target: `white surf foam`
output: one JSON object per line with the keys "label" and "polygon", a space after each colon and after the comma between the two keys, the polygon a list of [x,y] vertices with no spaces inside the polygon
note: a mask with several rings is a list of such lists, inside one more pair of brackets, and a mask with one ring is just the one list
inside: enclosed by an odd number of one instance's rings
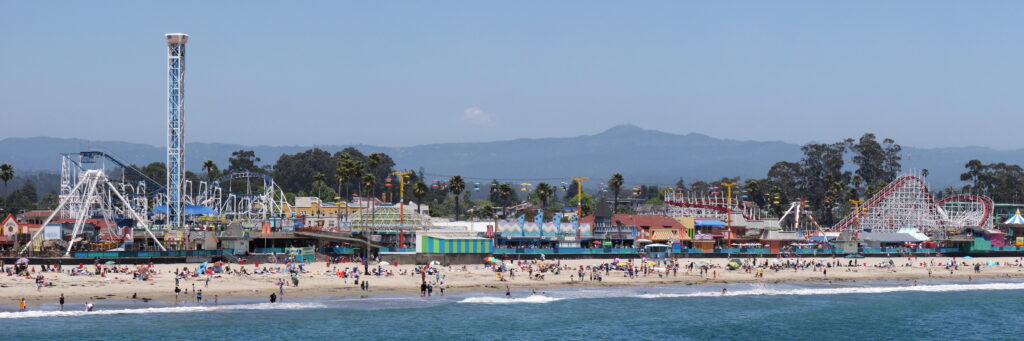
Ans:
{"label": "white surf foam", "polygon": [[519,298],[491,297],[472,297],[461,300],[459,303],[497,304],[505,304],[528,303],[548,303],[561,300],[563,298],[557,298],[541,295],[532,295],[527,297]]}
{"label": "white surf foam", "polygon": [[319,303],[261,303],[259,304],[248,304],[205,306],[192,306],[122,309],[96,310],[89,312],[78,310],[72,311],[68,310],[62,311],[35,311],[31,310],[24,312],[0,312],[0,319],[10,319],[44,317],[82,316],[105,315],[142,314],[167,313],[181,313],[204,312],[227,311],[254,310],[293,310],[322,308],[327,306]]}
{"label": "white surf foam", "polygon": [[[819,288],[785,289],[781,290],[763,288],[759,289],[728,291],[725,296],[769,296],[792,295],[820,295],[885,293],[900,292],[948,292],[982,290],[1024,290],[1024,283],[988,283],[986,284],[953,284],[931,285],[905,286],[846,287],[836,288]],[[652,294],[643,294],[635,296],[641,298],[669,298],[692,297],[708,297],[723,296],[720,291],[712,291],[710,292],[702,292],[679,294],[666,293]]]}

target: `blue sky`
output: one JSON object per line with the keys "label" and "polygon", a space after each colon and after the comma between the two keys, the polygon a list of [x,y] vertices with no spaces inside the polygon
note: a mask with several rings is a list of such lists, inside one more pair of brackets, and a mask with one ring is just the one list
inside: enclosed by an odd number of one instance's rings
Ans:
{"label": "blue sky", "polygon": [[675,133],[697,132],[727,138],[794,142],[829,141],[873,131],[907,145],[925,147],[978,145],[1003,149],[1024,147],[1018,132],[1023,116],[1024,2],[904,1],[659,2],[585,1],[462,2],[452,1],[382,2],[257,2],[253,1],[99,2],[0,1],[0,122],[1,136],[55,136],[165,144],[165,32],[190,33],[186,79],[187,137],[189,141],[282,145],[365,143],[390,146],[592,134],[622,122]]}

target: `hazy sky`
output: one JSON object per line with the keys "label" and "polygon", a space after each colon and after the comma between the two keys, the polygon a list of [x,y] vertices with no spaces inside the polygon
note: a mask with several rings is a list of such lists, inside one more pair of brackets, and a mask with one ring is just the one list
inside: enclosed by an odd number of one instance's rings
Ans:
{"label": "hazy sky", "polygon": [[592,134],[622,122],[675,133],[698,132],[718,137],[803,143],[853,137],[869,131],[907,145],[924,147],[975,145],[1003,148],[1024,148],[1020,133],[1024,110],[1024,1],[898,1],[712,2],[542,1],[289,2],[219,1],[124,2],[90,1],[1,1],[0,14],[0,137],[39,135],[165,144],[166,31],[189,33],[186,85],[187,137],[189,141],[284,145],[367,143],[388,146]]}

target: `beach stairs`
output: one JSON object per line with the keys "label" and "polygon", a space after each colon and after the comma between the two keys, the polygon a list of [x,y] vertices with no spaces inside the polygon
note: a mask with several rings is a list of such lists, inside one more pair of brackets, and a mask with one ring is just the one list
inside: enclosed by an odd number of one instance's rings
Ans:
{"label": "beach stairs", "polygon": [[239,262],[240,258],[233,254],[225,254],[223,255],[222,256],[222,260],[227,263],[233,263],[237,264]]}

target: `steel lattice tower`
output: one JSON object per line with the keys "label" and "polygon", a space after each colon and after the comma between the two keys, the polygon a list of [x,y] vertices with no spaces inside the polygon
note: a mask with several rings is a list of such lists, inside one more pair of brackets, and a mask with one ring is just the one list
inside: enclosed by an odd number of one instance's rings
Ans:
{"label": "steel lattice tower", "polygon": [[169,33],[164,35],[168,44],[167,103],[167,159],[166,163],[167,171],[167,201],[168,217],[167,224],[174,227],[180,227],[184,225],[183,198],[183,183],[185,172],[185,142],[184,133],[185,117],[184,102],[185,46],[189,38],[187,34],[179,33]]}

